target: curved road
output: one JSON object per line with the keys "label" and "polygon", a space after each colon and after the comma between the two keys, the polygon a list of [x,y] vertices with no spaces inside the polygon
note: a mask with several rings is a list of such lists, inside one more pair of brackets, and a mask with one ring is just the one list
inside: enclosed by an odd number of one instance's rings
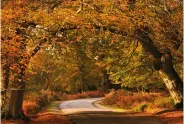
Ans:
{"label": "curved road", "polygon": [[[149,115],[145,114],[132,114],[124,112],[117,112],[116,110],[107,108],[97,104],[96,101],[103,99],[101,98],[90,98],[86,99],[80,99],[76,100],[66,101],[60,104],[60,108],[63,114],[68,115],[69,115],[70,118],[72,122],[72,124],[164,124],[161,120],[154,116]],[[95,101],[95,105],[94,103]]]}
{"label": "curved road", "polygon": [[96,104],[94,102],[103,99],[101,98],[89,98],[87,99],[82,99],[74,100],[66,101],[61,104],[60,105],[60,109],[61,109],[63,114],[67,115],[69,114],[84,113],[99,112],[110,112],[114,110],[106,108],[100,107],[98,104],[98,107],[94,105]]}

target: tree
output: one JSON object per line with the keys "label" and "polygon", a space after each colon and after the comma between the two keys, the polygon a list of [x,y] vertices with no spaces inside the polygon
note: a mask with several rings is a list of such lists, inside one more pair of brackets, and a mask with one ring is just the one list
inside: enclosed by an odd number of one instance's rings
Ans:
{"label": "tree", "polygon": [[[2,36],[2,46],[4,47],[2,51],[2,59],[3,57],[2,63],[4,75],[3,85],[2,89],[3,89],[7,90],[10,81],[12,82],[10,87],[15,89],[10,89],[10,101],[8,101],[8,110],[5,110],[6,116],[9,116],[15,118],[23,118],[25,117],[22,111],[22,104],[25,85],[25,71],[30,60],[40,49],[40,48],[47,40],[46,38],[42,38],[38,44],[29,52],[28,51],[28,42],[31,40],[28,34],[30,34],[30,28],[35,27],[36,25],[32,23],[26,23],[26,21],[21,20],[29,10],[30,9],[22,8],[23,5],[27,5],[28,4],[23,1],[18,1],[14,2],[12,1],[8,1],[8,2],[3,8],[3,12],[2,10],[3,15],[2,20],[3,27],[2,28],[3,31]],[[11,71],[11,76],[10,74]]]}
{"label": "tree", "polygon": [[[101,62],[104,68],[110,72],[119,72],[119,70],[126,68],[127,64],[130,66],[129,61],[135,60],[140,57],[132,54],[143,49],[146,55],[144,59],[147,61],[151,61],[154,66],[155,70],[159,71],[161,76],[176,104],[182,105],[183,100],[182,90],[183,82],[174,67],[176,64],[181,66],[182,62],[182,50],[181,46],[182,42],[182,1],[175,1],[169,0],[165,1],[151,0],[146,1],[142,0],[116,1],[115,0],[109,1],[105,0],[99,1],[90,0],[86,1],[58,1],[54,0],[48,1],[37,1],[31,2],[28,0],[19,0],[15,2],[11,1],[4,1],[2,11],[2,47],[2,62],[4,79],[3,82],[4,89],[7,89],[8,82],[12,82],[12,87],[23,89],[25,88],[25,72],[31,59],[40,51],[41,47],[54,43],[61,43],[71,47],[71,44],[76,44],[80,41],[82,45],[75,46],[76,60],[82,62],[77,64],[79,70],[82,74],[82,79],[84,79],[84,73],[89,70],[82,68],[88,66],[89,66],[84,59],[92,59],[98,56],[101,60],[96,60],[97,64]],[[84,47],[86,43],[90,43],[89,47],[94,47],[95,53]],[[93,57],[89,57],[85,50],[91,51]],[[140,42],[142,49],[136,49]],[[120,59],[125,59],[129,56],[127,60],[122,63]],[[119,68],[115,67],[114,63],[118,63],[117,66],[122,66]],[[147,68],[152,69],[153,65]],[[97,46],[98,43],[101,46]],[[148,62],[142,62],[145,64]]]}
{"label": "tree", "polygon": [[[179,49],[182,42],[182,25],[179,21],[183,20],[181,16],[176,19],[178,20],[172,20],[176,15],[180,15],[182,10],[181,1],[172,2],[170,1],[167,3],[147,1],[148,2],[143,2],[140,0],[135,3],[133,11],[128,9],[127,6],[129,7],[129,3],[121,2],[104,2],[107,3],[102,5],[104,6],[100,8],[102,13],[97,12],[93,15],[88,13],[88,11],[83,11],[91,20],[91,22],[95,29],[102,29],[103,32],[109,31],[112,33],[118,34],[125,38],[129,38],[129,41],[137,40],[141,43],[142,47],[149,55],[153,57],[153,62],[156,70],[159,70],[160,75],[167,87],[176,104],[181,105],[183,101],[182,90],[183,83],[181,79],[178,75],[173,67],[172,59],[173,57],[178,60],[181,59],[181,55],[179,51],[176,51]],[[113,10],[109,6],[113,6]],[[93,4],[99,5],[94,2]],[[106,17],[105,14],[109,14]],[[153,28],[157,26],[159,28]],[[156,46],[155,44],[159,44]]]}

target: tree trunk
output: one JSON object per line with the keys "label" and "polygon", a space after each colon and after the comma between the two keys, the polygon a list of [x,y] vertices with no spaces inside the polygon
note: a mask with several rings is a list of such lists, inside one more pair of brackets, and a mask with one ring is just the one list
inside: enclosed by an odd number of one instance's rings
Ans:
{"label": "tree trunk", "polygon": [[108,90],[110,86],[110,81],[109,76],[110,76],[107,72],[107,70],[105,70],[103,71],[103,75],[102,82],[103,80],[102,84],[103,82],[104,91],[108,91]]}
{"label": "tree trunk", "polygon": [[153,56],[154,60],[154,65],[155,69],[159,71],[160,75],[164,82],[167,88],[175,102],[176,107],[183,107],[183,83],[181,79],[175,70],[173,66],[172,60],[172,56],[170,53],[169,49],[165,49],[164,53],[161,53],[156,46],[152,40],[147,32],[147,27],[146,29],[142,28],[144,29],[139,29],[135,30],[135,38],[138,39],[142,46],[144,50],[148,53]]}
{"label": "tree trunk", "polygon": [[25,70],[26,66],[24,64],[20,64],[19,62],[20,67],[16,69],[20,72],[15,73],[18,75],[14,77],[13,83],[12,87],[14,87],[10,90],[10,94],[9,105],[7,118],[22,119],[30,120],[29,119],[29,118],[24,115],[22,108],[23,99],[24,91],[23,89],[25,88],[25,80],[24,78],[25,74]]}
{"label": "tree trunk", "polygon": [[45,85],[44,90],[48,90],[50,85],[50,78],[47,74],[47,76],[45,80],[46,84]]}
{"label": "tree trunk", "polygon": [[[3,90],[7,90],[8,88],[9,81],[10,73],[10,66],[11,65],[7,64],[5,66],[4,65],[2,69],[3,75],[2,74],[3,79],[2,84],[2,88]],[[6,95],[6,92],[5,93]]]}
{"label": "tree trunk", "polygon": [[181,87],[182,87],[181,85],[177,83],[177,78],[166,74],[166,73],[161,70],[159,72],[161,77],[163,80],[169,92],[174,100],[177,107],[181,107],[180,106],[182,107],[183,100],[182,95]]}
{"label": "tree trunk", "polygon": [[172,58],[171,54],[170,53],[164,54],[161,59],[163,69],[162,67],[159,71],[159,73],[165,84],[170,93],[174,100],[176,105],[179,107],[180,106],[182,106],[183,100],[183,83],[181,79],[173,67]]}
{"label": "tree trunk", "polygon": [[[22,110],[23,96],[24,93],[22,89],[26,88],[25,87],[25,78],[24,80],[25,72],[26,68],[29,63],[30,59],[39,51],[41,47],[47,40],[46,38],[40,41],[40,42],[33,50],[29,55],[30,56],[21,56],[19,57],[21,58],[17,59],[19,66],[15,72],[17,73],[15,77],[14,75],[14,78],[12,86],[13,87],[18,88],[16,89],[12,89],[10,92],[10,98],[7,104],[8,106],[7,110],[8,109],[6,113],[5,118],[19,118],[29,120],[29,118],[25,116]],[[3,81],[2,88],[7,90],[9,81],[10,74],[10,65],[3,67]],[[21,42],[24,44],[20,44],[23,46],[22,50],[25,49],[26,49],[26,42]],[[2,92],[5,94],[6,94],[6,90]],[[21,63],[24,62],[24,64]]]}
{"label": "tree trunk", "polygon": [[9,83],[10,71],[10,66],[7,62],[2,68],[2,79],[1,94],[1,117],[4,118],[5,116],[8,112],[7,113],[8,107],[8,100],[7,91]]}
{"label": "tree trunk", "polygon": [[24,115],[22,109],[23,97],[24,91],[21,89],[11,89],[10,94],[9,107],[8,116],[15,119],[23,119],[24,117]]}

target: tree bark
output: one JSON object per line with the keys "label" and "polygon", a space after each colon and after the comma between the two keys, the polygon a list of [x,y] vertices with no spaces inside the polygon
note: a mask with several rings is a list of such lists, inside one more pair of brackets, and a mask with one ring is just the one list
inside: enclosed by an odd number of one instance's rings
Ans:
{"label": "tree bark", "polygon": [[103,70],[103,76],[102,81],[104,89],[104,91],[108,91],[108,90],[110,86],[110,82],[111,82],[109,78],[110,75],[107,73],[107,70]]}
{"label": "tree bark", "polygon": [[50,86],[50,78],[48,74],[46,74],[45,83],[46,83],[44,89],[44,90],[48,90]]}
{"label": "tree bark", "polygon": [[[3,66],[2,73],[3,71],[3,76],[2,74],[3,79],[2,84],[2,88],[3,90],[7,90],[8,88],[9,81],[10,73],[10,65],[9,64],[5,64],[7,65]],[[5,92],[5,94],[6,94],[6,93]]]}
{"label": "tree bark", "polygon": [[24,78],[25,74],[26,64],[19,63],[18,69],[17,67],[16,70],[16,76],[14,78],[12,86],[14,88],[10,90],[10,97],[9,102],[8,113],[6,117],[5,118],[22,119],[27,119],[25,120],[30,119],[24,115],[22,108],[23,98],[24,94],[24,90],[23,90],[25,87],[25,80]]}
{"label": "tree bark", "polygon": [[169,50],[167,49],[162,53],[160,52],[152,40],[147,32],[147,28],[145,29],[137,29],[135,32],[135,37],[141,44],[144,50],[148,53],[153,56],[154,60],[154,65],[155,69],[159,71],[159,73],[172,97],[173,98],[176,105],[176,107],[183,107],[183,83],[181,79],[175,70],[173,66],[172,59],[172,55],[171,55]]}
{"label": "tree bark", "polygon": [[10,71],[10,64],[6,63],[2,68],[2,76],[3,80],[2,78],[1,94],[1,117],[4,118],[7,113],[8,107],[7,109],[8,105],[8,101],[7,97],[8,99],[7,92],[8,87],[9,83]]}
{"label": "tree bark", "polygon": [[162,67],[159,71],[160,75],[164,82],[171,95],[175,101],[175,104],[180,105],[183,101],[183,83],[181,79],[173,67],[172,58],[171,54],[170,53],[164,54],[161,59],[163,69]]}
{"label": "tree bark", "polygon": [[10,94],[9,107],[8,116],[15,119],[19,119],[19,118],[23,119],[24,117],[24,115],[22,109],[23,97],[24,91],[21,89],[11,89]]}

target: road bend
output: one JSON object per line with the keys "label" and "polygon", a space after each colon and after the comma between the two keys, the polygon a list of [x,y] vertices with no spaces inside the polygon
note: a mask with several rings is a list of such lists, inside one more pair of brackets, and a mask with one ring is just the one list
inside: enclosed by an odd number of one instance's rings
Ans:
{"label": "road bend", "polygon": [[122,110],[118,110],[112,109],[102,106],[98,104],[98,101],[102,100],[104,98],[86,98],[88,99],[84,99],[72,100],[63,102],[60,104],[60,108],[63,114],[69,116],[71,121],[72,121],[72,124],[167,124],[163,122],[158,118],[154,116],[146,114],[128,113]]}

